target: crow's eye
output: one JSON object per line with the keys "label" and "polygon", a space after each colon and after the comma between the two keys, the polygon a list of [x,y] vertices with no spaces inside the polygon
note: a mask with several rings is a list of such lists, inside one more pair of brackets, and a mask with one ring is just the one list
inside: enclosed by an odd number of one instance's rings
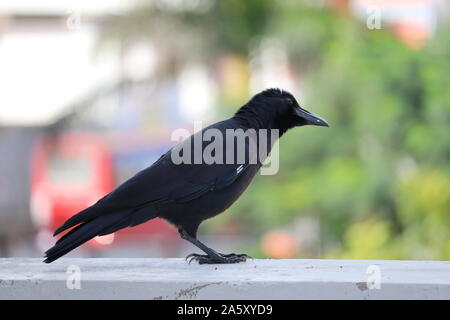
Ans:
{"label": "crow's eye", "polygon": [[293,99],[289,98],[285,99],[287,100],[287,104],[290,106],[294,106],[294,103]]}

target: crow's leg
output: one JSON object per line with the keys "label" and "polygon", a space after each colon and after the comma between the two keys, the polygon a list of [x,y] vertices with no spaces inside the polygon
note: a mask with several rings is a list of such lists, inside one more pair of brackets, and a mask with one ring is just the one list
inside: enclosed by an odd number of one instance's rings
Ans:
{"label": "crow's leg", "polygon": [[186,257],[186,259],[189,259],[189,263],[193,260],[199,261],[199,264],[227,264],[234,263],[245,262],[247,258],[251,258],[245,254],[233,254],[235,253],[227,254],[221,254],[210,248],[205,245],[197,239],[188,234],[185,230],[181,229],[179,231],[181,238],[188,241],[193,244],[206,253],[206,255],[195,254],[191,254]]}

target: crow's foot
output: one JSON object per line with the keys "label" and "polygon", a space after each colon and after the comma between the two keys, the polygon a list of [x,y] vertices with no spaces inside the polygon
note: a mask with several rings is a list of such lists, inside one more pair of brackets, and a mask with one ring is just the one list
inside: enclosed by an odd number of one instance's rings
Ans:
{"label": "crow's foot", "polygon": [[186,257],[186,259],[190,263],[194,260],[198,262],[200,264],[230,264],[235,263],[244,262],[248,259],[246,258],[251,258],[251,257],[245,254],[238,254],[233,253],[229,254],[218,254],[217,256],[213,256],[196,254],[191,254]]}

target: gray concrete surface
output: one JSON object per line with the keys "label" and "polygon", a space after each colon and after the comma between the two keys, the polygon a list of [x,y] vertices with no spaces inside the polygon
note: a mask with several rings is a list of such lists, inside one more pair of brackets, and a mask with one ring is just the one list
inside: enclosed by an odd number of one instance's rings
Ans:
{"label": "gray concrete surface", "polygon": [[41,259],[29,258],[0,258],[0,299],[450,299],[450,262],[434,261],[375,261],[353,260],[267,260],[254,259],[242,264],[226,265],[199,265],[193,262],[189,264],[182,259],[163,259],[63,258],[49,265],[42,263]]}

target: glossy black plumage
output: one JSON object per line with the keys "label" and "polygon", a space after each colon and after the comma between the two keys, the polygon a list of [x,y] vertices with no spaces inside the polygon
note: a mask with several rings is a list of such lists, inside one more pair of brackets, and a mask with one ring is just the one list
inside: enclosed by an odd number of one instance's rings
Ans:
{"label": "glossy black plumage", "polygon": [[[248,186],[262,165],[257,152],[249,147],[249,140],[240,141],[234,137],[234,149],[223,148],[223,161],[228,152],[234,151],[233,163],[229,164],[184,164],[173,164],[170,150],[149,167],[140,172],[93,205],[70,218],[56,230],[55,235],[70,228],[74,227],[46,252],[46,263],[52,262],[95,236],[108,234],[126,227],[131,227],[157,217],[163,218],[178,228],[181,236],[206,252],[207,256],[191,255],[201,263],[232,263],[245,261],[246,255],[223,255],[207,247],[196,239],[198,226],[201,222],[222,212],[235,202]],[[230,119],[213,124],[185,140],[180,144],[190,144],[192,152],[191,161],[194,157],[195,139],[211,128],[223,133],[224,146],[227,140],[226,129],[237,129],[278,129],[281,135],[292,127],[309,124],[327,126],[323,119],[300,108],[292,95],[279,89],[269,89],[255,96]],[[243,148],[247,155],[244,163],[236,163],[237,148]],[[202,151],[212,142],[200,140]],[[268,152],[275,141],[267,141]]]}

